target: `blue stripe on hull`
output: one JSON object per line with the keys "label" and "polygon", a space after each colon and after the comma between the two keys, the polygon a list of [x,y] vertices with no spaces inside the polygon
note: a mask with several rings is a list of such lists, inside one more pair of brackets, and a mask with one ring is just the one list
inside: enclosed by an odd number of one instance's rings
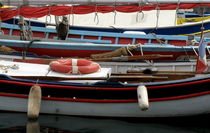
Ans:
{"label": "blue stripe on hull", "polygon": [[[177,35],[190,34],[197,33],[201,31],[201,27],[202,25],[201,23],[197,23],[197,24],[186,25],[182,25],[166,27],[161,27],[147,28],[120,28],[112,27],[108,28],[96,27],[92,27],[74,26],[70,26],[70,29],[79,30],[97,31],[103,32],[107,32],[122,33],[125,31],[142,31],[148,34],[149,33],[153,33],[161,35]],[[44,27],[46,26],[46,24],[41,22],[32,22],[31,20],[30,24],[31,26]],[[203,26],[204,26],[205,30],[210,30],[210,22],[205,22]],[[12,24],[18,24],[17,20],[9,19],[11,20],[4,21],[4,22]]]}
{"label": "blue stripe on hull", "polygon": [[[30,44],[30,48],[36,48],[51,49],[55,49],[74,50],[89,50],[108,51],[112,51],[122,47],[127,47],[127,45],[122,45],[116,44],[118,45],[110,44],[95,44],[77,43],[70,43],[52,42],[41,42],[37,41],[39,42],[34,42],[31,46]],[[198,46],[188,46],[182,47],[170,45],[165,45],[151,44],[149,45],[143,45],[142,47],[143,51],[154,51],[159,52],[157,51],[164,52],[178,52],[193,51],[193,48],[197,50]],[[27,47],[27,45],[31,42],[27,41],[11,40],[0,39],[0,44],[2,44],[9,47],[23,47],[21,48]],[[139,48],[141,47],[137,48],[137,52],[138,51],[142,50]],[[210,48],[210,46],[207,47]]]}
{"label": "blue stripe on hull", "polygon": [[[142,31],[148,34],[149,33],[153,33],[161,35],[177,35],[190,34],[197,33],[201,31],[201,26],[203,26],[199,23],[200,24],[189,25],[185,25],[173,27],[163,27],[165,28],[160,27],[156,29],[156,28],[141,29],[133,28],[132,29],[126,28],[103,28],[87,27],[72,26],[71,29],[77,30],[81,30],[96,31],[107,32],[111,32],[122,33],[126,31]],[[204,27],[207,32],[210,28],[210,22],[206,23],[204,23]]]}

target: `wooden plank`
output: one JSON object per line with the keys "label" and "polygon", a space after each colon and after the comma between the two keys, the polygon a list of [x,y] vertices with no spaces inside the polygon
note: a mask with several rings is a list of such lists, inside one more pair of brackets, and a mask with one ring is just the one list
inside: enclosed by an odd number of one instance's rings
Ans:
{"label": "wooden plank", "polygon": [[[196,74],[196,72],[194,71],[153,71],[151,70],[152,73],[167,73],[180,74]],[[140,73],[144,73],[144,70],[129,70],[126,72],[132,74],[136,73],[136,74]],[[206,72],[206,74],[207,74],[207,73]]]}

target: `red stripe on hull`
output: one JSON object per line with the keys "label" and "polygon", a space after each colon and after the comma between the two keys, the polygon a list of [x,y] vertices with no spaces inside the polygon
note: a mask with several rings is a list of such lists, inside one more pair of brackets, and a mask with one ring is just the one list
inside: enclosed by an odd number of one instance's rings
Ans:
{"label": "red stripe on hull", "polygon": [[[135,103],[139,101],[137,99],[121,100],[111,100],[105,99],[107,100],[101,99],[103,100],[91,99],[79,99],[67,98],[63,98],[47,97],[42,97],[43,100],[50,100],[57,101],[74,102],[80,102],[97,103]],[[166,101],[173,100],[178,100],[190,98],[206,95],[209,95],[210,93],[210,91],[206,92],[204,92],[193,94],[191,94],[183,96],[170,97],[162,98],[157,98],[149,99],[150,102]],[[4,93],[0,93],[0,96],[11,97],[21,98],[25,98],[25,99],[29,97],[26,95],[18,94]]]}

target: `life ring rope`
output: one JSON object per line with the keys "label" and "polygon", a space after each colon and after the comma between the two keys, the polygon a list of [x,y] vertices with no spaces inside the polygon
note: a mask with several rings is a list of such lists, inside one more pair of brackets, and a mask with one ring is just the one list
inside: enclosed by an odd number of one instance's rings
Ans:
{"label": "life ring rope", "polygon": [[77,66],[78,59],[72,59],[72,66]]}
{"label": "life ring rope", "polygon": [[[78,66],[74,66],[74,64],[71,65],[73,65],[72,68],[72,74],[81,74],[78,68]],[[70,73],[71,73],[71,72],[70,71]]]}

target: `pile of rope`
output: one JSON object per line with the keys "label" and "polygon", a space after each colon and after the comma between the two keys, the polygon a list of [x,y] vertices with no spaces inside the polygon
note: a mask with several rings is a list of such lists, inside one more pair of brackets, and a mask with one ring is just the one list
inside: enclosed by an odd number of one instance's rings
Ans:
{"label": "pile of rope", "polygon": [[114,57],[125,56],[131,55],[131,52],[129,52],[136,49],[140,46],[138,45],[128,45],[127,47],[123,47],[110,52],[108,52],[97,54],[91,54],[91,56],[89,56],[93,59],[102,58]]}
{"label": "pile of rope", "polygon": [[11,48],[3,45],[1,46],[0,47],[0,52],[9,53],[15,52],[17,51]]}

